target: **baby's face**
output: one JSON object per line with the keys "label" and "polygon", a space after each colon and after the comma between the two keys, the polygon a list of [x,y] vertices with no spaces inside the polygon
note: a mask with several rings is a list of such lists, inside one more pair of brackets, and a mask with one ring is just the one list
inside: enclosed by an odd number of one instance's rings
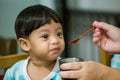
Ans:
{"label": "baby's face", "polygon": [[64,38],[63,34],[62,25],[59,23],[57,23],[52,20],[51,19],[51,23],[47,24],[46,24],[43,26],[35,30],[30,34],[29,39],[30,47],[30,51],[29,51],[32,55],[33,56],[35,57],[36,56],[40,59],[45,60],[49,60],[47,61],[54,60],[59,56],[60,56],[60,55],[63,51],[65,46],[64,42]]}

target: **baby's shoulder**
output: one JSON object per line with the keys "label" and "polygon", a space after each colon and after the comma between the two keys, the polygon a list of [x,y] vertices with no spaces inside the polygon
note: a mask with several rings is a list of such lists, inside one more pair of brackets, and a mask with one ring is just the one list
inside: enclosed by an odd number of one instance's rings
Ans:
{"label": "baby's shoulder", "polygon": [[[17,79],[22,80],[28,80],[26,79],[22,79],[26,77],[23,75],[26,74],[26,70],[28,59],[24,59],[26,60],[22,60],[15,63],[11,68],[7,69],[6,73],[5,74],[5,79],[3,80],[9,80],[7,79],[12,80],[17,80],[15,79],[19,80]],[[21,79],[19,79],[20,77]]]}
{"label": "baby's shoulder", "polygon": [[27,59],[23,60],[21,60],[17,62],[10,68],[9,69],[9,70],[13,70],[14,71],[19,70],[26,66],[27,64]]}

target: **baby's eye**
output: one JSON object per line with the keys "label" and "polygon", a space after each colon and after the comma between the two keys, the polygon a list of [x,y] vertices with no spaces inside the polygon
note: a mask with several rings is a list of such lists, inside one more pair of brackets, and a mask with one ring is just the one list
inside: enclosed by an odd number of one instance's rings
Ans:
{"label": "baby's eye", "polygon": [[50,36],[47,34],[46,34],[41,37],[45,39],[46,39]]}
{"label": "baby's eye", "polygon": [[63,36],[63,32],[59,32],[58,31],[57,36]]}

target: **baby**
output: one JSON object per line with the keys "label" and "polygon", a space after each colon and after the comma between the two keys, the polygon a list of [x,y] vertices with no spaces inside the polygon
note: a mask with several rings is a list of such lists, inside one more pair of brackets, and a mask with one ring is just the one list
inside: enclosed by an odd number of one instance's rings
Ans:
{"label": "baby", "polygon": [[9,69],[7,71],[5,75],[4,80],[52,80],[61,80],[61,79],[59,75],[60,68],[59,70],[59,65],[58,61],[59,57],[63,51],[65,46],[63,32],[63,28],[62,30],[63,23],[61,19],[55,11],[45,6],[41,5],[34,5],[26,8],[22,11],[20,13],[17,17],[15,24],[15,29],[17,37],[18,42],[21,48],[26,52],[30,54],[30,55],[27,59],[20,61],[15,64]]}

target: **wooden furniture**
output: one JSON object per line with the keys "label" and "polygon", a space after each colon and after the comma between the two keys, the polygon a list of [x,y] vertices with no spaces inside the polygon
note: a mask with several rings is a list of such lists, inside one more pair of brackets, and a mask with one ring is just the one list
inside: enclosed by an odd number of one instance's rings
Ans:
{"label": "wooden furniture", "polygon": [[[18,61],[23,60],[21,59],[25,59],[30,55],[27,53],[22,53],[18,54],[14,54],[5,56],[0,56],[0,69],[5,69],[5,70],[10,67]],[[2,75],[0,75],[0,80],[3,80],[4,74]]]}
{"label": "wooden furniture", "polygon": [[0,56],[4,56],[13,54],[17,53],[17,40],[12,38],[5,38],[0,36]]}
{"label": "wooden furniture", "polygon": [[101,49],[100,51],[100,55],[101,63],[107,66],[110,66],[111,62],[112,55],[111,55],[105,51]]}
{"label": "wooden furniture", "polygon": [[[0,69],[5,69],[5,70],[10,67],[18,61],[23,60],[21,59],[25,59],[30,55],[27,53],[22,53],[18,54],[14,54],[5,56],[0,56]],[[0,75],[0,80],[3,80],[4,74],[2,75]]]}
{"label": "wooden furniture", "polygon": [[19,53],[21,54],[16,54],[4,56],[0,56],[0,69],[5,69],[10,67],[15,63],[20,60],[27,58],[29,55],[28,53]]}

